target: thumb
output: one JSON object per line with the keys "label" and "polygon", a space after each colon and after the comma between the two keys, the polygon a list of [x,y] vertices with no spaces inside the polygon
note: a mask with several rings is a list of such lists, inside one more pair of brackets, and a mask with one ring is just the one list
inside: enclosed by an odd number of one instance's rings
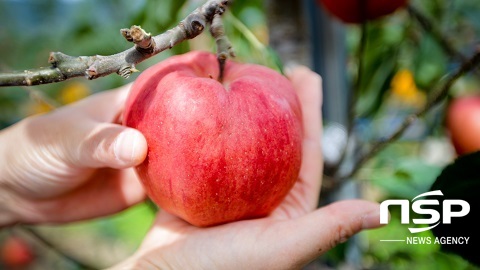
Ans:
{"label": "thumb", "polygon": [[[381,226],[379,217],[380,211],[379,204],[362,200],[344,200],[346,201],[337,202],[317,210],[299,219],[290,221],[285,231],[285,235],[290,235],[290,241],[286,241],[285,244],[291,247],[297,247],[291,251],[291,256],[284,257],[287,261],[282,265],[289,265],[296,267],[304,265],[336,246],[362,230],[376,228]],[[292,226],[296,233],[292,235]]]}
{"label": "thumb", "polygon": [[119,125],[107,123],[98,124],[98,126],[87,135],[80,139],[81,141],[75,152],[73,159],[74,163],[78,166],[94,168],[107,167],[118,169],[122,169],[138,165],[145,159],[147,152],[147,142],[143,135],[137,130]]}

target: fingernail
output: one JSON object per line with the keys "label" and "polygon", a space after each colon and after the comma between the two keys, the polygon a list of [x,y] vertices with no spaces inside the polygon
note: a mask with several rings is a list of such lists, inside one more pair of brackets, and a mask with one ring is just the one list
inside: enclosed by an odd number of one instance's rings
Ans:
{"label": "fingernail", "polygon": [[115,141],[114,150],[115,155],[118,160],[129,164],[133,163],[132,165],[137,163],[143,159],[143,145],[145,141],[143,137],[138,131],[132,130],[126,130],[119,134]]}
{"label": "fingernail", "polygon": [[378,208],[377,210],[370,212],[363,216],[362,221],[362,229],[372,229],[377,228],[382,226],[384,225],[380,224],[380,211]]}

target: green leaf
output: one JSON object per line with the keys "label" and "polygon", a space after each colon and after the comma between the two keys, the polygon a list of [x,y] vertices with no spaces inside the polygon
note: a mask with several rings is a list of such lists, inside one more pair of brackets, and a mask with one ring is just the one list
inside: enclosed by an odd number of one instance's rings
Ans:
{"label": "green leaf", "polygon": [[420,89],[430,89],[432,84],[436,83],[446,72],[446,69],[448,65],[448,59],[443,50],[435,39],[430,35],[426,34],[420,41],[418,45],[419,47],[416,53],[415,58],[415,66],[414,68],[415,80],[418,85]]}
{"label": "green leaf", "polygon": [[396,71],[396,63],[394,59],[385,57],[385,60],[377,61],[371,65],[377,67],[377,70],[372,70],[373,74],[371,76],[362,88],[362,95],[360,96],[356,105],[356,109],[358,113],[361,117],[367,117],[375,115],[376,111],[377,113],[384,102],[384,98],[388,92],[390,88],[390,82],[394,75]]}
{"label": "green leaf", "polygon": [[[441,190],[444,195],[441,201],[446,200],[464,200],[470,204],[470,211],[465,217],[453,217],[450,224],[445,224],[441,223],[433,229],[434,235],[438,237],[461,237],[470,237],[468,244],[459,244],[443,245],[442,250],[448,252],[452,252],[479,266],[480,266],[480,256],[477,255],[480,248],[480,232],[477,221],[480,214],[480,196],[477,194],[480,189],[480,152],[476,152],[459,158],[452,164],[445,168],[432,186],[430,190]],[[438,212],[442,213],[442,201],[439,206],[435,207]],[[453,208],[453,212],[461,210]]]}
{"label": "green leaf", "polygon": [[373,23],[366,28],[367,42],[365,50],[362,54],[362,61],[359,61],[358,65],[362,64],[362,74],[355,74],[360,77],[360,81],[359,98],[355,109],[358,115],[362,117],[367,117],[375,115],[379,110],[383,103],[384,99],[390,88],[390,82],[398,67],[400,44],[402,44],[401,40],[404,34],[401,28],[382,23]]}
{"label": "green leaf", "polygon": [[398,161],[393,171],[382,172],[378,172],[372,176],[372,183],[386,191],[391,197],[404,198],[412,198],[419,194],[427,191],[435,178],[440,173],[440,168],[432,165],[430,165],[419,159],[415,158],[403,159]]}

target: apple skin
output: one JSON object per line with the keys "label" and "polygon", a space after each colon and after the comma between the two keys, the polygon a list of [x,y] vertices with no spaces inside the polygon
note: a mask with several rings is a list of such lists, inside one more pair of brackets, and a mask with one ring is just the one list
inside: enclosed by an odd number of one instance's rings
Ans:
{"label": "apple skin", "polygon": [[[399,8],[405,6],[409,0],[316,0],[321,3],[329,13],[346,23],[354,23],[358,24],[366,21],[373,20],[392,13]],[[362,9],[366,13],[362,15]]]}
{"label": "apple skin", "polygon": [[452,100],[448,106],[446,117],[446,127],[450,134],[450,138],[458,155],[468,154],[480,150],[480,96],[464,96]]}
{"label": "apple skin", "polygon": [[174,56],[145,70],[135,82],[126,103],[124,114],[124,125],[138,129],[145,137],[149,146],[146,159],[136,170],[150,198],[162,209],[200,227],[215,225],[239,220],[263,217],[270,213],[280,204],[297,180],[301,162],[303,129],[301,108],[295,91],[289,80],[275,71],[263,66],[226,61],[223,84],[216,80],[219,70],[216,56],[210,53],[194,51],[180,56]]}

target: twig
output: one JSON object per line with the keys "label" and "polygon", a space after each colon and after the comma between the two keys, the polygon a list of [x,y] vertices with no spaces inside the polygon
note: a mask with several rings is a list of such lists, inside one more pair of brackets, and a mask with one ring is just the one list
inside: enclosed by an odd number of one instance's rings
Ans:
{"label": "twig", "polygon": [[[59,107],[60,105],[59,103],[45,95],[44,93],[34,87],[28,87],[22,86],[22,90],[23,88],[29,94],[30,98],[31,98],[37,102],[45,104],[51,110],[52,110]],[[0,64],[0,68],[1,72],[0,73],[4,71],[5,70],[9,70],[9,68],[4,64]]]}
{"label": "twig", "polygon": [[476,50],[478,51],[467,61],[460,66],[456,72],[450,74],[441,88],[430,99],[424,107],[414,114],[409,115],[395,132],[385,139],[374,144],[372,146],[368,152],[361,156],[355,164],[354,168],[347,174],[344,176],[340,177],[340,182],[351,177],[356,174],[361,167],[369,160],[391,143],[399,139],[411,124],[424,115],[430,110],[441,102],[447,96],[452,85],[461,77],[465,74],[477,68],[480,64],[480,50]]}
{"label": "twig", "polygon": [[426,33],[429,33],[432,37],[436,39],[439,44],[443,49],[449,56],[463,62],[469,61],[467,57],[456,50],[451,44],[431,22],[427,17],[418,10],[411,5],[407,5],[407,9],[410,15],[416,20]]}
{"label": "twig", "polygon": [[[354,139],[352,135],[355,124],[355,106],[358,101],[363,81],[362,80],[364,72],[364,61],[368,38],[368,23],[365,19],[361,26],[361,35],[360,42],[357,53],[358,63],[357,75],[356,79],[351,96],[349,98],[349,108],[347,123],[347,142],[343,150],[340,158],[337,164],[332,170],[332,175],[338,174],[340,167],[346,158],[348,150],[350,147],[350,145]],[[366,14],[365,10],[362,14]]]}
{"label": "twig", "polygon": [[[60,52],[51,52],[49,59],[50,67],[15,72],[0,74],[0,86],[27,86],[59,82],[76,77],[85,77],[91,80],[111,74],[116,73],[127,79],[133,72],[137,71],[135,66],[139,63],[167,49],[171,49],[175,45],[188,39],[192,39],[202,33],[207,26],[212,25],[214,30],[212,32],[217,39],[221,39],[224,33],[217,33],[215,29],[223,31],[223,27],[215,27],[216,24],[222,26],[220,20],[220,16],[225,12],[227,7],[232,0],[210,0],[190,14],[175,27],[162,34],[153,37],[138,26],[133,26],[129,29],[122,29],[121,32],[128,42],[133,42],[135,46],[125,51],[109,56],[103,56],[102,55],[73,57]],[[212,24],[215,18],[215,25]]]}
{"label": "twig", "polygon": [[[436,28],[434,24],[423,14],[417,9],[411,5],[407,5],[407,9],[410,14],[419,24],[423,28],[424,32],[429,34],[435,39],[436,39],[441,48],[452,58],[462,63],[468,61],[468,57],[463,54],[459,51],[454,48],[454,47],[448,39],[444,37],[438,28]],[[476,76],[480,75],[480,71],[476,70]]]}

